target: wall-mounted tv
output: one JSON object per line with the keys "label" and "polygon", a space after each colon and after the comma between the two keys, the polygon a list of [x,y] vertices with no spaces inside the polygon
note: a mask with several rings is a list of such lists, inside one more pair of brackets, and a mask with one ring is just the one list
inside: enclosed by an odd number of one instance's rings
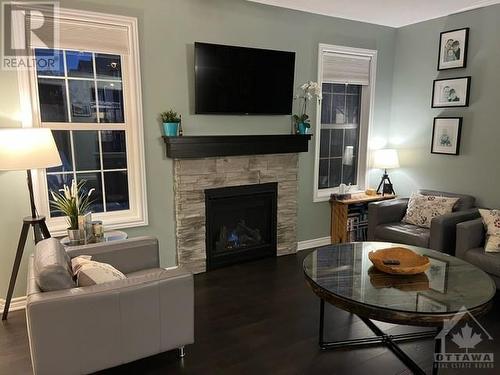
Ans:
{"label": "wall-mounted tv", "polygon": [[294,85],[295,53],[280,51],[195,42],[195,113],[200,114],[237,114],[260,115],[289,115],[292,111]]}

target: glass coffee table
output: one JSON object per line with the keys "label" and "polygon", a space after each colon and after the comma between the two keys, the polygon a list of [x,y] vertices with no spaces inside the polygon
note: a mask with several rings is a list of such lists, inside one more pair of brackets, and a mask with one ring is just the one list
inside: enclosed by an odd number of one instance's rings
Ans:
{"label": "glass coffee table", "polygon": [[[452,318],[465,307],[473,316],[478,316],[488,311],[496,291],[495,283],[487,274],[478,268],[458,258],[432,250],[412,246],[378,242],[362,242],[333,245],[319,248],[312,252],[304,259],[303,269],[306,280],[313,291],[320,299],[319,344],[322,350],[384,344],[416,374],[426,374],[419,366],[398,347],[397,342],[434,337],[440,332],[445,321]],[[397,246],[402,246],[429,257],[432,266],[424,273],[411,276],[395,276],[383,273],[375,269],[367,256],[370,251]],[[376,335],[371,337],[330,342],[324,341],[324,305],[325,301],[341,309],[357,315]],[[422,332],[390,335],[385,333],[373,323],[371,319],[384,322],[403,325],[438,327]],[[440,347],[436,338],[435,353],[439,353]],[[432,370],[437,374],[437,365]]]}

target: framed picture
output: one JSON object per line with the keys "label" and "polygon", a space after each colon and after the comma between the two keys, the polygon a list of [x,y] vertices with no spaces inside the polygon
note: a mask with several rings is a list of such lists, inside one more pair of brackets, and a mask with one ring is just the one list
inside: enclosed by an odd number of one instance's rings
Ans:
{"label": "framed picture", "polygon": [[434,299],[422,293],[417,293],[416,298],[416,307],[417,311],[422,312],[439,313],[448,311],[448,305],[440,301]]}
{"label": "framed picture", "polygon": [[430,261],[431,265],[426,273],[429,280],[429,287],[433,290],[442,293],[446,293],[448,284],[448,269],[449,265],[448,262],[428,256]]}
{"label": "framed picture", "polygon": [[463,77],[448,79],[438,79],[433,82],[432,102],[431,104],[432,108],[461,107],[467,107],[469,104],[469,97],[471,77],[467,76],[468,77]]}
{"label": "framed picture", "polygon": [[434,120],[432,137],[431,148],[431,153],[438,154],[459,155],[461,131],[463,117],[436,117]]}
{"label": "framed picture", "polygon": [[459,29],[442,32],[440,35],[438,62],[438,70],[444,70],[462,68],[466,68],[467,58],[468,39],[469,33],[469,28],[462,28],[464,29]]}

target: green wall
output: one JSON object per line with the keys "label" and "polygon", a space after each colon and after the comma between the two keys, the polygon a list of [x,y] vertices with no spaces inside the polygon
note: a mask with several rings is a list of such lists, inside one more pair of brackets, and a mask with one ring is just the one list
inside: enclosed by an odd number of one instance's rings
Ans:
{"label": "green wall", "polygon": [[[288,133],[290,129],[290,116],[257,117],[231,116],[208,116],[194,115],[193,41],[202,41],[296,51],[296,85],[308,80],[317,80],[317,51],[319,42],[379,50],[373,135],[385,136],[390,115],[395,29],[357,22],[326,17],[261,5],[241,0],[171,0],[165,1],[107,0],[98,2],[60,1],[63,7],[134,16],[139,19],[147,181],[149,208],[149,226],[127,230],[130,236],[153,235],[160,239],[162,262],[164,266],[175,264],[172,161],[166,158],[159,125],[156,119],[159,112],[172,107],[183,114],[183,124],[186,134],[254,134]],[[21,218],[28,213],[28,201],[23,172],[0,172],[0,248],[0,294],[5,295],[16,245]],[[314,140],[310,144],[310,151],[300,155],[299,221],[299,240],[313,239],[329,235],[329,208],[327,203],[312,203]],[[14,119],[19,109],[16,73],[0,71],[0,126],[20,126],[20,122]],[[25,294],[26,255],[15,292],[17,296]],[[262,100],[266,100],[265,91]],[[32,245],[26,254],[32,251]]]}
{"label": "green wall", "polygon": [[[396,30],[396,40],[391,121],[388,141],[393,146],[399,148],[401,169],[390,173],[397,192],[403,195],[408,195],[417,188],[429,188],[475,195],[481,206],[500,208],[500,196],[497,191],[500,180],[500,171],[496,154],[500,138],[500,126],[498,113],[500,78],[500,5],[495,5],[410,26]],[[440,72],[436,71],[439,39],[440,32],[470,26],[468,58],[467,68]],[[471,85],[470,106],[466,108],[431,109],[432,81],[437,78],[461,77],[460,76],[472,75]],[[430,153],[433,119],[437,116],[463,116],[460,156],[436,155]]]}

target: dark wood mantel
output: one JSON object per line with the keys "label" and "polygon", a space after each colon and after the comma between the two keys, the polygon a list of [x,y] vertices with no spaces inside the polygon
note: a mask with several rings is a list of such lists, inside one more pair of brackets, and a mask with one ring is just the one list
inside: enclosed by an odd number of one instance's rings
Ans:
{"label": "dark wood mantel", "polygon": [[179,159],[192,158],[200,158],[222,156],[251,155],[260,154],[291,153],[308,152],[308,143],[311,138],[310,134],[304,135],[282,134],[280,135],[241,135],[199,136],[163,137],[166,144],[166,153],[167,157]]}

